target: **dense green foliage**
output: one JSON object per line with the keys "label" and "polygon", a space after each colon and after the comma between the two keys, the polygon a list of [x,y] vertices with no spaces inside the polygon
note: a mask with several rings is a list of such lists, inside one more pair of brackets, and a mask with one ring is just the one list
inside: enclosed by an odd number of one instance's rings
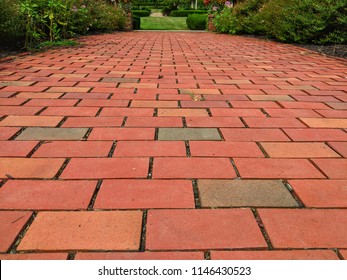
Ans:
{"label": "dense green foliage", "polygon": [[133,15],[132,19],[133,27],[134,30],[139,30],[141,25],[141,18],[139,16]]}
{"label": "dense green foliage", "polygon": [[150,16],[151,12],[147,10],[132,10],[133,15],[135,15],[141,17],[146,17]]}
{"label": "dense green foliage", "polygon": [[162,14],[165,16],[170,16],[172,11],[173,10],[169,7],[166,7],[162,8]]}
{"label": "dense green foliage", "polygon": [[188,28],[192,30],[204,30],[206,29],[207,19],[207,14],[191,14],[187,17],[186,21]]}
{"label": "dense green foliage", "polygon": [[108,1],[104,0],[0,0],[0,36],[1,42],[19,41],[23,38],[25,48],[32,48],[45,41],[55,42],[63,39],[70,38],[78,34],[86,34],[90,32],[94,32],[118,30],[123,28],[125,23],[125,17],[121,9],[117,8]]}
{"label": "dense green foliage", "polygon": [[331,43],[347,43],[347,0],[322,0],[318,1],[312,0],[270,0],[262,9],[256,18],[264,27],[265,33],[269,36],[285,42],[311,42],[320,44]]}
{"label": "dense green foliage", "polygon": [[24,22],[21,15],[20,8],[20,4],[19,0],[0,0],[0,40],[1,44],[14,46],[18,44],[18,42],[22,40],[24,36],[23,30],[24,26]]}
{"label": "dense green foliage", "polygon": [[171,16],[176,17],[187,17],[188,15],[195,14],[205,14],[208,12],[205,10],[173,10],[175,11],[171,11]]}
{"label": "dense green foliage", "polygon": [[285,42],[310,43],[322,44],[337,43],[345,44],[347,41],[347,1],[343,0],[244,0],[236,5],[233,9],[225,7],[221,13],[216,16],[214,22],[219,32],[234,34],[261,34]]}

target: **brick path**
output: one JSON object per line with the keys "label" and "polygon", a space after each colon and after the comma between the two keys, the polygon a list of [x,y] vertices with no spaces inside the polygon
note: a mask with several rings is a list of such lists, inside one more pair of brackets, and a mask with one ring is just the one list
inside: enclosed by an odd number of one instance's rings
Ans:
{"label": "brick path", "polygon": [[23,57],[0,64],[0,183],[0,258],[79,259],[250,259],[337,259],[347,258],[347,90],[345,61],[326,57],[295,47],[252,39],[205,33],[161,32],[132,32],[82,38],[84,47],[56,50]]}

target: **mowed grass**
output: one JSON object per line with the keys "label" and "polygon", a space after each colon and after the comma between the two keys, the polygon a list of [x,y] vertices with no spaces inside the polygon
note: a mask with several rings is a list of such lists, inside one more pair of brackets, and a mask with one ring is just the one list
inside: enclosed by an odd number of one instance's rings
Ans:
{"label": "mowed grass", "polygon": [[186,17],[141,17],[141,30],[189,30],[186,24]]}

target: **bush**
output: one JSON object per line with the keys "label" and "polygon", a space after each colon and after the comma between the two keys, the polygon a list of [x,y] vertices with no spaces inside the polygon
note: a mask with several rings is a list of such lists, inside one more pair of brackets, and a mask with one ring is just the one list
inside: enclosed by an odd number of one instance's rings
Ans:
{"label": "bush", "polygon": [[76,34],[85,34],[91,31],[101,31],[118,30],[123,28],[125,24],[125,17],[122,10],[110,4],[105,0],[0,0],[0,34],[1,42],[5,42],[5,40],[15,40],[19,37],[25,37],[24,47],[28,49],[32,48],[47,40],[52,43],[64,39],[70,38]]}
{"label": "bush", "polygon": [[[91,16],[94,21],[92,25],[91,24],[91,29],[97,31],[107,31],[120,30],[124,28],[125,24],[125,17],[123,13],[123,10],[115,8],[113,5],[108,4],[102,0],[87,0],[90,1],[90,8]],[[94,4],[91,3],[94,2]]]}
{"label": "bush", "polygon": [[174,17],[186,17],[191,14],[205,14],[208,12],[205,10],[173,10],[175,11],[171,11],[171,16]]}
{"label": "bush", "polygon": [[162,10],[163,17],[164,16],[170,16],[171,12],[172,11],[170,7],[164,7]]}
{"label": "bush", "polygon": [[218,32],[234,34],[261,34],[284,42],[307,43],[323,44],[334,43],[345,44],[347,40],[347,16],[347,4],[345,0],[322,0],[318,1],[314,0],[245,0],[240,2],[232,9],[224,8],[220,14],[216,16],[214,22]]}
{"label": "bush", "polygon": [[132,10],[133,15],[135,15],[141,17],[146,17],[150,16],[151,12],[150,12],[146,10]]}
{"label": "bush", "polygon": [[25,25],[24,26],[24,21],[21,16],[20,9],[19,0],[0,0],[0,39],[1,45],[10,47],[14,47],[19,44],[24,38],[24,34],[23,30]]}
{"label": "bush", "polygon": [[257,19],[264,27],[264,31],[268,36],[284,42],[313,43],[321,44],[334,43],[338,43],[343,44],[347,42],[347,2],[344,0],[322,0],[318,1],[312,0],[269,0],[259,13]]}
{"label": "bush", "polygon": [[217,14],[213,22],[216,27],[216,31],[219,32],[223,33],[236,34],[236,29],[237,31],[236,24],[236,17],[232,9],[225,7],[220,14]]}
{"label": "bush", "polygon": [[233,8],[225,7],[221,12],[216,18],[214,22],[216,26],[216,30],[219,32],[233,34],[259,34],[263,29],[256,17],[259,10],[263,7],[264,3],[270,0],[246,0],[238,4]]}
{"label": "bush", "polygon": [[150,12],[151,14],[151,8],[143,6],[139,8],[141,9],[139,10],[144,10]]}
{"label": "bush", "polygon": [[141,21],[140,17],[135,15],[134,14],[132,18],[133,28],[134,30],[138,30],[140,29]]}
{"label": "bush", "polygon": [[248,0],[240,3],[241,4],[236,5],[234,9],[233,9],[237,19],[236,21],[235,30],[238,33],[244,33],[248,34],[261,33],[263,28],[256,17],[258,13],[262,8],[269,0]]}
{"label": "bush", "polygon": [[188,28],[192,30],[204,30],[206,29],[207,19],[207,14],[191,14],[187,17],[186,21]]}

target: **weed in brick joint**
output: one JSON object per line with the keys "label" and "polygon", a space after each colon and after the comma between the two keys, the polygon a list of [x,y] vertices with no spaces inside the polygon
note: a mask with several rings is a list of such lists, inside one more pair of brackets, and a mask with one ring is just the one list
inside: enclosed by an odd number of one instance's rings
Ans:
{"label": "weed in brick joint", "polygon": [[253,208],[251,209],[254,217],[260,229],[267,244],[269,250],[274,250],[274,248],[268,235],[265,229],[265,227],[260,216],[259,215],[256,209]]}
{"label": "weed in brick joint", "polygon": [[38,116],[39,115],[43,112],[49,107],[47,106],[43,108],[36,113],[35,116]]}
{"label": "weed in brick joint", "polygon": [[53,180],[59,180],[59,178],[68,164],[70,162],[71,158],[67,158],[64,162],[63,164],[57,173],[53,178]]}
{"label": "weed in brick joint", "polygon": [[211,256],[210,251],[206,251],[205,253],[204,251],[204,259],[207,260],[211,260]]}
{"label": "weed in brick joint", "polygon": [[147,179],[152,179],[153,167],[154,158],[152,157],[150,157],[149,162],[149,167]]}
{"label": "weed in brick joint", "polygon": [[90,202],[87,209],[88,211],[92,211],[93,209],[96,198],[101,187],[102,181],[103,180],[98,180],[96,187]]}
{"label": "weed in brick joint", "polygon": [[334,248],[332,249],[339,258],[341,260],[347,260],[347,259],[345,259],[337,248]]}
{"label": "weed in brick joint", "polygon": [[104,107],[100,107],[98,111],[95,116],[96,117],[100,115]]}
{"label": "weed in brick joint", "polygon": [[114,140],[111,148],[109,152],[108,156],[110,159],[113,155],[117,144],[117,142],[118,141]]}
{"label": "weed in brick joint", "polygon": [[89,128],[83,138],[83,140],[87,140],[92,131],[92,128]]}
{"label": "weed in brick joint", "polygon": [[66,117],[62,117],[64,118],[58,123],[56,127],[58,128],[62,126],[66,121],[68,118],[69,117],[64,116]]}
{"label": "weed in brick joint", "polygon": [[290,193],[296,202],[298,203],[299,207],[300,208],[304,208],[305,206],[303,202],[300,198],[295,192],[291,185],[285,180],[283,181],[282,181],[284,185]]}
{"label": "weed in brick joint", "polygon": [[68,255],[67,260],[74,260],[77,252],[69,252]]}
{"label": "weed in brick joint", "polygon": [[0,188],[5,184],[7,180],[5,179],[1,181],[0,182]]}
{"label": "weed in brick joint", "polygon": [[40,141],[33,149],[34,150],[32,150],[27,154],[26,158],[30,158],[39,148],[40,147],[47,142],[43,141]]}
{"label": "weed in brick joint", "polygon": [[193,189],[194,197],[195,204],[195,208],[199,209],[202,208],[200,199],[199,194],[199,192],[197,184],[197,180],[192,180]]}
{"label": "weed in brick joint", "polygon": [[34,212],[29,219],[17,236],[15,240],[12,245],[9,249],[7,253],[13,254],[16,253],[17,249],[17,248],[19,244],[22,240],[25,234],[28,230],[30,226],[33,222],[37,215],[37,212]]}
{"label": "weed in brick joint", "polygon": [[127,118],[129,117],[124,117],[123,121],[121,125],[122,128],[126,126],[125,125],[127,121]]}
{"label": "weed in brick joint", "polygon": [[147,219],[147,215],[148,215],[147,211],[144,211],[143,214],[142,226],[142,230],[140,244],[140,251],[143,252],[145,251],[146,241],[146,231]]}
{"label": "weed in brick joint", "polygon": [[21,129],[8,139],[9,141],[13,140],[19,136],[27,127],[22,127]]}
{"label": "weed in brick joint", "polygon": [[186,155],[189,159],[191,157],[191,153],[190,148],[189,141],[185,141],[186,153]]}

